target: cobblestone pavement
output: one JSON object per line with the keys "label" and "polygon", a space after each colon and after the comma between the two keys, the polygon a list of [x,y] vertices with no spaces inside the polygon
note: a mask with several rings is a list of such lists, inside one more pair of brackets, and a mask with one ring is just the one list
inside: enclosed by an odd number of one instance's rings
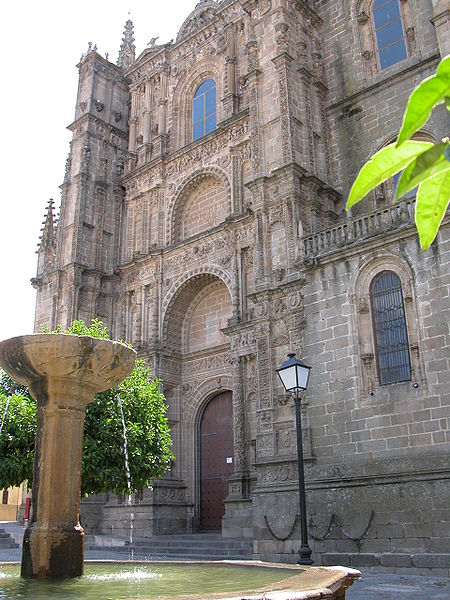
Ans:
{"label": "cobblestone pavement", "polygon": [[354,583],[352,587],[347,591],[346,600],[450,600],[450,579],[443,577],[436,577],[424,575],[390,574],[385,573],[367,572],[361,569],[362,575],[360,579]]}

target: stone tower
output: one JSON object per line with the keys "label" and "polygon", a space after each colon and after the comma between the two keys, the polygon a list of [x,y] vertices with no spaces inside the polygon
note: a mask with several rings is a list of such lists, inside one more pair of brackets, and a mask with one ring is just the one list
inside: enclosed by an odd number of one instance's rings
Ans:
{"label": "stone tower", "polygon": [[[394,180],[385,184],[347,216],[344,202],[358,169],[372,153],[395,138],[408,96],[416,82],[433,73],[447,43],[448,13],[439,2],[359,0],[202,0],[185,20],[174,42],[152,45],[135,58],[132,24],[127,22],[117,67],[91,49],[82,58],[72,145],[62,190],[61,214],[56,226],[50,206],[38,255],[36,327],[68,323],[74,318],[101,317],[115,336],[130,340],[165,385],[176,460],[170,475],[136,497],[135,518],[145,536],[220,527],[224,536],[254,539],[255,558],[294,560],[299,529],[288,536],[297,511],[296,435],[292,400],[284,394],[274,370],[292,350],[314,366],[303,406],[305,465],[315,561],[360,564],[438,566],[443,557],[445,518],[439,498],[448,487],[448,421],[445,416],[448,331],[446,287],[448,275],[448,219],[429,253],[421,253],[413,223],[414,196],[394,202]],[[86,516],[100,531],[120,530],[122,505],[116,499],[102,500]],[[378,288],[401,339],[391,359],[379,326],[374,294]],[[429,140],[445,136],[445,110],[435,112],[420,136]],[[351,540],[364,532],[363,551]],[[421,499],[413,499],[420,478]]]}

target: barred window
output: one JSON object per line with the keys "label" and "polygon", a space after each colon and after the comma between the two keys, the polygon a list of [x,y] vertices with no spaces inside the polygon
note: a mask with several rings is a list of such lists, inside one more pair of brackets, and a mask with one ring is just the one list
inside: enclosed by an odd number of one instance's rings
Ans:
{"label": "barred window", "polygon": [[404,34],[404,30],[398,0],[375,0],[372,7],[375,32],[378,50],[380,68],[384,69],[408,57]]}
{"label": "barred window", "polygon": [[382,271],[372,281],[370,287],[370,295],[375,345],[375,352],[378,372],[379,384],[384,385],[411,380],[411,366],[402,289],[400,278],[392,271]]}
{"label": "barred window", "polygon": [[195,93],[193,101],[192,119],[193,125],[193,142],[214,131],[217,127],[216,91],[216,82],[212,79],[207,79],[200,85]]}

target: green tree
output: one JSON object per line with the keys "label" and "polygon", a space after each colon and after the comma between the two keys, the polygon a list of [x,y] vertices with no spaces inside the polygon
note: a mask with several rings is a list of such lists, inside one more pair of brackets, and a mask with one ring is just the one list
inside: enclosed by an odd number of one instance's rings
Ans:
{"label": "green tree", "polygon": [[[6,489],[11,486],[18,486],[26,479],[31,481],[34,455],[34,443],[36,427],[36,404],[29,396],[27,390],[23,393],[17,392],[11,395],[8,402],[8,395],[4,390],[4,385],[10,389],[11,380],[4,372],[0,371],[0,426],[3,422],[3,426],[0,436],[0,489]],[[7,412],[5,412],[8,403]]]}
{"label": "green tree", "polygon": [[[117,396],[119,392],[125,419],[132,493],[149,486],[153,478],[159,478],[169,471],[172,460],[170,432],[166,416],[167,407],[158,380],[151,380],[149,369],[139,359],[133,371],[120,385],[118,390],[113,389],[97,394],[94,401],[86,408],[82,462],[82,493],[112,492],[119,494],[128,492],[124,463],[124,443],[122,422]],[[0,438],[0,489],[20,484],[24,479],[31,483],[36,425],[36,404],[26,388],[18,386],[16,392],[10,396],[9,404]],[[59,327],[57,332],[107,338],[108,334],[101,321],[93,320],[89,328],[81,321],[75,321],[71,328],[63,332]],[[0,372],[0,420],[4,415],[8,396],[13,390],[14,383],[4,372]]]}
{"label": "green tree", "polygon": [[403,171],[396,190],[396,198],[400,198],[409,191],[417,187],[415,219],[421,245],[423,250],[427,250],[435,238],[450,201],[450,143],[447,137],[438,144],[410,139],[428,120],[433,109],[438,105],[445,102],[450,111],[450,56],[446,56],[440,63],[435,74],[421,82],[411,94],[403,119],[403,123],[396,142],[385,147],[370,158],[360,171],[351,189],[346,206],[347,210],[365,197],[367,193],[397,173]]}

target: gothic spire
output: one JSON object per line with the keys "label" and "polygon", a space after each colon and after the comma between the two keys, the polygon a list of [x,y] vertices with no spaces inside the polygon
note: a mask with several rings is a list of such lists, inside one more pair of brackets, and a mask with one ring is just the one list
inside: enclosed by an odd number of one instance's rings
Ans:
{"label": "gothic spire", "polygon": [[125,69],[129,67],[135,59],[135,52],[136,48],[134,42],[134,29],[132,21],[128,19],[125,25],[124,34],[122,40],[122,44],[120,49],[118,58],[117,63],[118,66]]}
{"label": "gothic spire", "polygon": [[54,206],[54,202],[51,198],[48,203],[45,219],[43,223],[42,233],[40,241],[40,248],[46,248],[50,247],[54,244],[55,238],[55,229]]}

